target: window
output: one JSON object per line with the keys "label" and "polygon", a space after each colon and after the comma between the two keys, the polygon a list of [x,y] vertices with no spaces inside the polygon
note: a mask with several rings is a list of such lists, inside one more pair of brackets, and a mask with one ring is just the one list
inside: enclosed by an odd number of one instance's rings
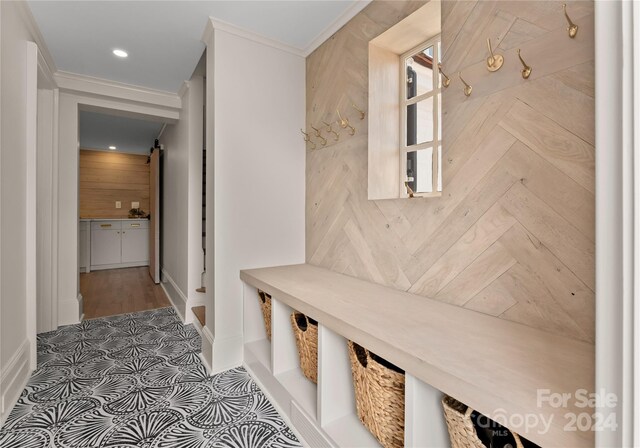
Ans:
{"label": "window", "polygon": [[440,60],[440,34],[401,56],[400,91],[400,178],[403,184],[414,192],[424,196],[438,196],[442,190],[441,161],[442,150],[441,109],[441,78],[438,68]]}

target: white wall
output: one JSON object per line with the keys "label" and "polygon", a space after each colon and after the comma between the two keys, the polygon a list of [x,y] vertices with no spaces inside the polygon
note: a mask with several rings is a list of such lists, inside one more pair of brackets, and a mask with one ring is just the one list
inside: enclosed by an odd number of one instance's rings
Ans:
{"label": "white wall", "polygon": [[[207,60],[207,141],[213,144],[207,146],[207,184],[213,182],[214,222],[207,221],[207,235],[214,235],[213,254],[207,247],[207,268],[214,267],[212,310],[207,307],[207,325],[214,334],[213,371],[231,367],[242,363],[242,284],[238,276],[241,269],[304,262],[305,148],[298,129],[304,128],[305,106],[305,59],[257,41],[216,29],[209,36]],[[215,321],[210,328],[210,315]],[[207,210],[211,198],[207,195]]]}
{"label": "white wall", "polygon": [[159,141],[164,145],[163,162],[162,234],[161,255],[163,277],[171,283],[173,288],[167,288],[171,295],[171,299],[181,309],[186,309],[185,320],[189,323],[193,317],[189,309],[205,297],[194,290],[200,286],[200,276],[203,266],[203,260],[201,247],[202,191],[202,140],[203,78],[195,75],[187,84],[187,88],[182,97],[182,110],[177,124],[167,125]]}
{"label": "white wall", "polygon": [[28,375],[31,343],[27,331],[27,292],[33,288],[27,275],[27,232],[25,221],[29,215],[27,208],[27,82],[33,83],[33,72],[28,76],[27,69],[32,67],[27,59],[27,42],[34,40],[24,20],[23,6],[13,2],[0,2],[0,39],[1,43],[0,94],[1,99],[0,124],[0,237],[1,254],[0,259],[0,396],[6,405],[0,411],[0,421],[4,421],[10,408],[20,393]]}

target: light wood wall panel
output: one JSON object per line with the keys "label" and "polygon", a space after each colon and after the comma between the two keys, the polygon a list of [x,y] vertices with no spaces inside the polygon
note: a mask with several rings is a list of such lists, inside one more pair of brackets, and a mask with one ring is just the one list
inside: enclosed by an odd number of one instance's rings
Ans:
{"label": "light wood wall panel", "polygon": [[[101,151],[85,150],[80,150],[79,187],[80,217],[115,218],[126,218],[131,207],[131,202],[137,201],[145,212],[149,213],[149,168],[146,155],[140,155]],[[122,209],[115,209],[115,201],[122,201]]]}
{"label": "light wood wall panel", "polygon": [[[460,71],[473,87],[472,97],[465,97],[457,77],[443,94],[443,196],[438,198],[367,201],[367,120],[361,122],[351,108],[349,117],[358,130],[352,138],[344,133],[339,141],[317,150],[307,149],[306,257],[309,263],[552,332],[587,341],[594,341],[595,236],[594,163],[594,56],[593,1],[566,2],[573,20],[581,27],[575,40],[568,37],[561,1],[484,1],[443,1],[442,10],[443,70],[452,75]],[[348,111],[351,104],[366,105],[368,94],[368,42],[425,3],[409,1],[375,1],[307,58],[307,128],[336,119],[335,108]],[[485,69],[486,37],[490,37],[506,60],[501,70],[492,74]],[[521,79],[517,47],[534,71],[528,80]]]}

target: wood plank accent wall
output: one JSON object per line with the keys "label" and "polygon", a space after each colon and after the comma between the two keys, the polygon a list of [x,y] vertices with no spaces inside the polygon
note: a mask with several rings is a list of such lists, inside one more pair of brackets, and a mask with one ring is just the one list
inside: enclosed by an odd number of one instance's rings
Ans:
{"label": "wood plank accent wall", "polygon": [[[595,285],[594,201],[594,50],[593,1],[567,2],[570,15],[580,28],[576,39],[569,39],[560,1],[484,1],[443,1],[442,7],[443,70],[454,79],[443,95],[443,196],[438,198],[367,201],[367,120],[362,121],[351,111],[350,118],[358,130],[352,138],[343,133],[339,142],[330,141],[325,149],[307,151],[306,255],[308,263],[585,341],[594,341]],[[349,111],[351,103],[366,107],[368,91],[368,41],[422,6],[424,2],[374,1],[307,58],[307,127],[336,119],[335,108]],[[487,36],[506,58],[502,70],[490,74],[485,66]],[[517,47],[533,70],[530,80],[521,79]],[[474,87],[470,98],[463,95],[457,71]]]}
{"label": "wood plank accent wall", "polygon": [[[140,206],[145,212],[149,213],[149,168],[146,155],[128,154],[113,152],[86,150],[80,149],[79,188],[79,217],[116,218],[127,218],[132,201],[140,201]],[[122,209],[115,209],[115,201],[122,201]]]}

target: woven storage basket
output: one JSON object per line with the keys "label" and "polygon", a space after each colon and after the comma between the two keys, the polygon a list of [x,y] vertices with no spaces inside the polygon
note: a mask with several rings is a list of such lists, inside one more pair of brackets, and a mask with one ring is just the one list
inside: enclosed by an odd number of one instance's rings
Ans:
{"label": "woven storage basket", "polygon": [[318,352],[317,348],[318,342],[318,325],[316,321],[299,312],[293,312],[290,317],[297,348],[299,355],[301,369],[305,377],[317,385],[317,366]]}
{"label": "woven storage basket", "polygon": [[388,362],[349,340],[349,353],[352,370],[357,412],[359,419],[385,448],[400,448],[404,446],[404,407],[405,377],[404,372]]}
{"label": "woven storage basket", "polygon": [[[450,438],[452,448],[487,448],[479,438],[471,417],[474,410],[451,397],[445,395],[442,400],[446,422]],[[521,439],[515,432],[511,432],[514,438],[517,448],[523,448],[523,444]]]}
{"label": "woven storage basket", "polygon": [[260,290],[258,290],[259,299],[266,331],[268,341],[272,340],[271,339],[271,296],[268,294]]}

